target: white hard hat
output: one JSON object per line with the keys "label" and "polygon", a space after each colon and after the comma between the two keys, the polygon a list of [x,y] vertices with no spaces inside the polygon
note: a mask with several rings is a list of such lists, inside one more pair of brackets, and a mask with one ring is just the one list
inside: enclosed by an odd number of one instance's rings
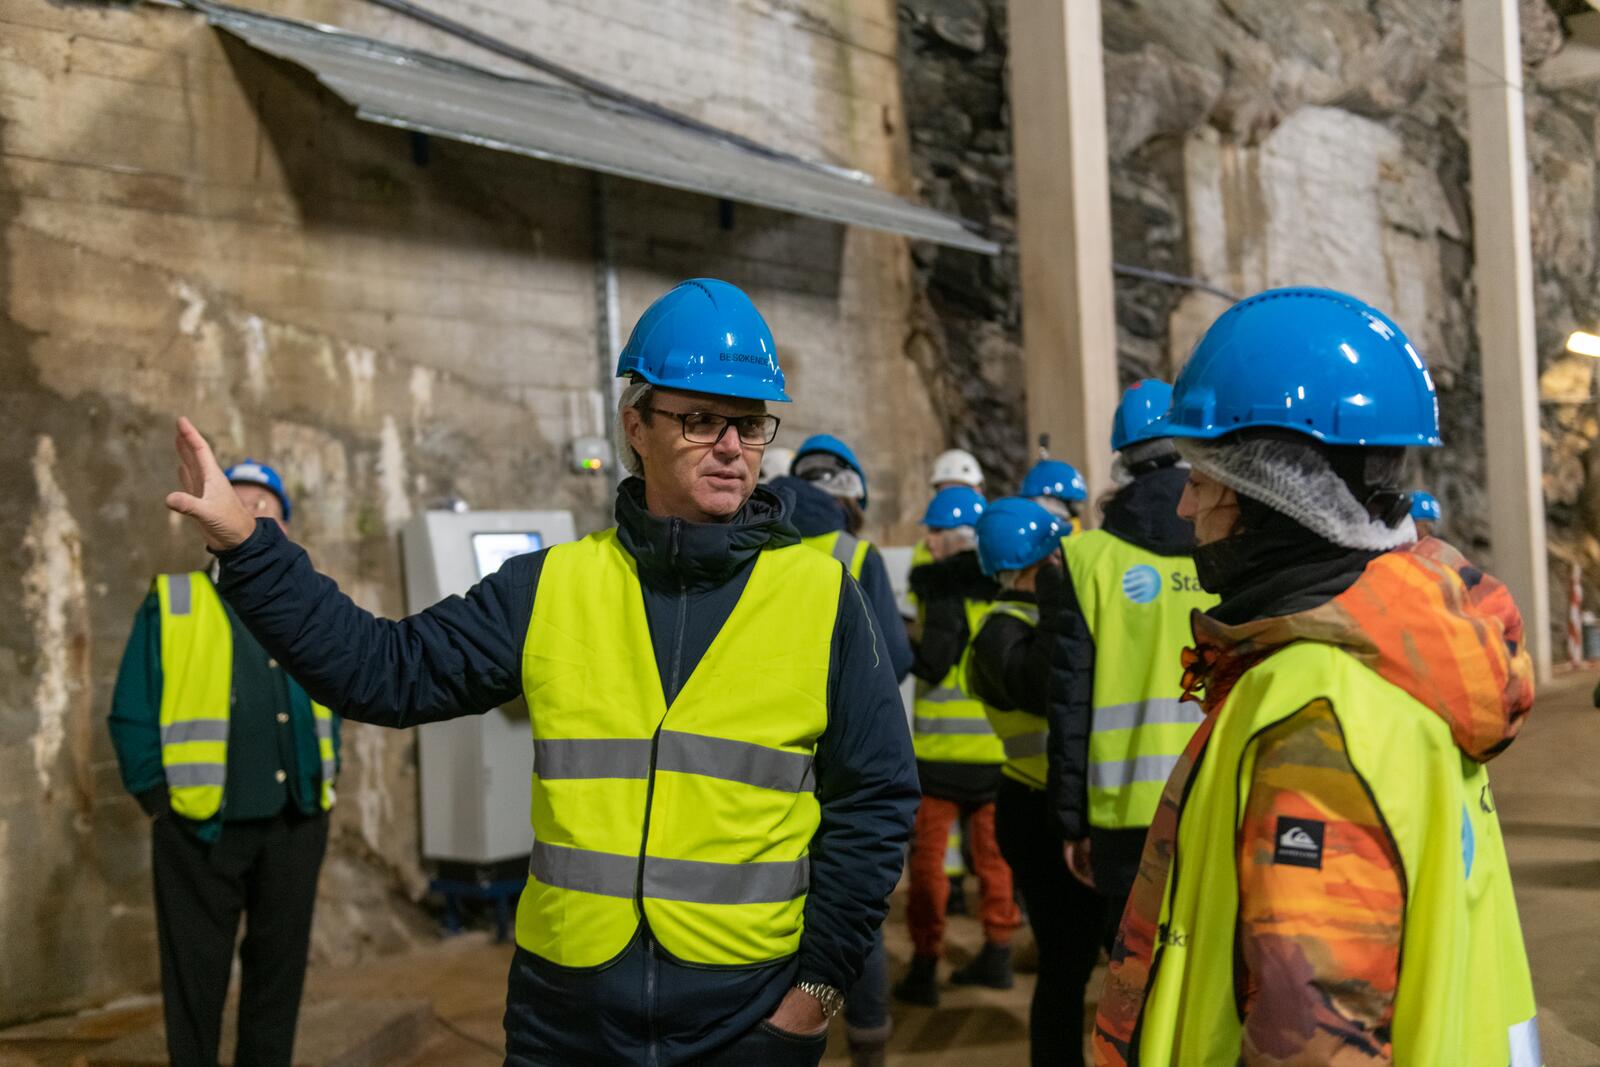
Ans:
{"label": "white hard hat", "polygon": [[759,482],[766,483],[778,477],[788,475],[795,455],[795,450],[789,448],[769,446],[764,453],[760,469]]}
{"label": "white hard hat", "polygon": [[960,449],[952,449],[942,453],[935,459],[929,485],[940,485],[946,483],[958,483],[976,488],[984,484],[984,477],[982,469],[975,457],[968,452]]}

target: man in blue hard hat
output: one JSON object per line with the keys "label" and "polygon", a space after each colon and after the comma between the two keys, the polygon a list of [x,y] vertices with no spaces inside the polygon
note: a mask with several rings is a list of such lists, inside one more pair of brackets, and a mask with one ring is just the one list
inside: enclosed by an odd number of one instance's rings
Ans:
{"label": "man in blue hard hat", "polygon": [[996,795],[995,833],[1024,904],[1039,950],[1039,972],[1029,1012],[1030,1062],[1036,1067],[1083,1064],[1083,1008],[1086,985],[1098,959],[1103,906],[1094,892],[1069,873],[1047,789],[1049,638],[1039,631],[1038,580],[1045,568],[1058,565],[1066,526],[1042,506],[1027,498],[1015,497],[993,501],[976,524],[981,568],[1001,586],[966,654],[965,673],[972,693],[981,700],[1006,757]]}
{"label": "man in blue hard hat", "polygon": [[1077,469],[1067,462],[1046,457],[1039,460],[1025,475],[1018,495],[1035,501],[1062,521],[1068,538],[1082,531],[1081,513],[1087,494],[1086,484]]}
{"label": "man in blue hard hat", "polygon": [[1158,426],[1172,392],[1168,383],[1146,379],[1126,390],[1113,416],[1114,494],[1103,501],[1100,527],[1063,542],[1063,568],[1049,568],[1040,579],[1040,632],[1049,635],[1051,650],[1049,795],[1066,846],[1068,866],[1105,899],[1108,921],[1099,938],[1109,948],[1137,871],[1146,833],[1166,778],[1202,717],[1198,704],[1182,700],[1180,653],[1190,642],[1190,614],[1217,603],[1198,583],[1193,559],[1194,527],[1177,513],[1188,475],[1173,442]]}
{"label": "man in blue hard hat", "polygon": [[[833,435],[819,434],[806,439],[795,452],[789,467],[795,474],[774,479],[767,485],[786,499],[789,517],[805,544],[831,556],[845,566],[866,597],[885,644],[897,683],[902,682],[911,665],[912,655],[884,560],[875,545],[860,535],[868,499],[866,474],[849,445]],[[843,1014],[853,1061],[859,1067],[873,1067],[882,1063],[893,1026],[888,1007],[889,991],[887,954],[880,925],[860,977],[847,993]]]}
{"label": "man in blue hard hat", "polygon": [[1350,295],[1319,288],[1269,290],[1233,305],[1210,327],[1180,374],[1160,427],[1192,467],[1179,512],[1195,525],[1197,579],[1221,601],[1193,618],[1184,691],[1201,697],[1205,714],[1164,786],[1112,957],[1094,1033],[1097,1062],[1107,1065],[1192,1063],[1448,1064],[1466,1067],[1537,1067],[1541,1064],[1532,985],[1486,762],[1510,746],[1533,702],[1532,670],[1520,618],[1505,588],[1436,538],[1416,541],[1402,478],[1408,448],[1440,446],[1437,403],[1423,360],[1394,320]]}
{"label": "man in blue hard hat", "polygon": [[1411,494],[1410,515],[1415,525],[1419,539],[1432,536],[1436,525],[1442,521],[1442,510],[1438,501],[1431,493],[1418,490]]}
{"label": "man in blue hard hat", "polygon": [[788,517],[806,543],[841,561],[867,597],[884,638],[897,680],[903,679],[911,667],[912,656],[883,557],[874,544],[860,534],[869,497],[865,472],[850,447],[833,435],[819,434],[806,439],[795,452],[789,475],[767,483],[775,490],[793,498]]}
{"label": "man in blue hard hat", "polygon": [[182,486],[167,505],[195,519],[222,563],[221,591],[266,645],[309,688],[361,720],[400,727],[487,711],[523,694],[533,722],[533,853],[518,911],[507,1002],[507,1064],[817,1064],[830,1020],[858,975],[897,879],[918,793],[895,680],[869,608],[840,563],[801,544],[778,496],[755,486],[762,452],[778,427],[766,404],[788,400],[771,332],[745,293],[718,279],[692,279],[664,294],[641,317],[619,359],[618,454],[631,475],[618,489],[617,527],[512,560],[468,592],[396,623],[356,607],[270,524],[252,523],[188,420],[179,421]]}
{"label": "man in blue hard hat", "polygon": [[947,852],[954,829],[965,825],[965,842],[981,891],[978,913],[986,941],[978,956],[950,976],[955,983],[1011,988],[1011,937],[1020,923],[1010,871],[1000,854],[994,827],[994,799],[1005,754],[965,676],[963,659],[972,637],[999,589],[994,580],[983,572],[978,558],[976,526],[987,504],[979,493],[964,485],[945,488],[936,494],[922,517],[932,561],[911,570],[910,585],[917,595],[922,617],[916,648],[912,733],[922,791],[908,864],[907,918],[913,946],[911,968],[894,989],[898,999],[935,1007],[939,1000],[937,969],[942,953],[946,908],[952,889]]}
{"label": "man in blue hard hat", "polygon": [[[312,702],[216,593],[214,563],[210,570],[159,575],[137,612],[113,693],[109,727],[125,786],[151,820],[152,869],[166,1038],[170,1060],[179,1065],[215,1064],[240,919],[244,917],[236,1062],[289,1067],[306,967],[318,875],[326,846],[339,758],[339,719],[326,707]],[[290,519],[291,500],[277,471],[249,458],[221,473],[244,513],[280,530]]]}

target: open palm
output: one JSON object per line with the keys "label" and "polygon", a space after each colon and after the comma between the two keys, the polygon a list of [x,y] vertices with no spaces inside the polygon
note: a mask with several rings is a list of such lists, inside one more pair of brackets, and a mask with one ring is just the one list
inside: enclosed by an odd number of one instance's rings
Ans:
{"label": "open palm", "polygon": [[254,528],[254,519],[239,499],[203,436],[186,417],[179,417],[175,443],[179,461],[178,476],[183,490],[169,493],[165,500],[167,508],[196,521],[208,545],[218,551],[235,547],[249,537]]}

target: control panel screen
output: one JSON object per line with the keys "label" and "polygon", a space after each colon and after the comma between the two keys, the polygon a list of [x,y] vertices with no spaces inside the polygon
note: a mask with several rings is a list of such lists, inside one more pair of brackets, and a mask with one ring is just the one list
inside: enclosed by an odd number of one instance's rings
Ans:
{"label": "control panel screen", "polygon": [[492,533],[473,533],[472,541],[479,579],[484,578],[498,571],[505,561],[515,556],[537,551],[542,548],[542,536],[536,532],[496,532]]}

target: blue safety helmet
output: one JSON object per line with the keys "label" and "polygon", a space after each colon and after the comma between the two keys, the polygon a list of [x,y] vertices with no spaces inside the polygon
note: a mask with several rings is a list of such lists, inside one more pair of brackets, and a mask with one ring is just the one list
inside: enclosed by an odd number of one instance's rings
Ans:
{"label": "blue safety helmet", "polygon": [[1442,513],[1440,505],[1436,498],[1428,492],[1419,490],[1412,493],[1411,498],[1410,517],[1414,520],[1437,522],[1442,520]]}
{"label": "blue safety helmet", "polygon": [[1056,517],[1036,502],[1022,497],[1006,497],[990,503],[976,524],[980,565],[984,573],[992,577],[1003,571],[1021,570],[1043,560],[1058,548],[1067,529]]}
{"label": "blue safety helmet", "polygon": [[618,360],[617,377],[635,376],[653,385],[712,395],[781,402],[789,402],[770,329],[748,296],[739,288],[717,279],[700,278],[684,281],[656,300],[638,320]]}
{"label": "blue safety helmet", "polygon": [[1030,498],[1046,496],[1059,498],[1066,501],[1081,501],[1087,498],[1086,485],[1078,471],[1071,464],[1055,459],[1042,459],[1027,472],[1022,483],[1019,496]]}
{"label": "blue safety helmet", "polygon": [[1114,414],[1111,444],[1112,451],[1120,451],[1131,444],[1167,436],[1157,423],[1168,409],[1173,391],[1172,385],[1158,379],[1143,379],[1126,390]]}
{"label": "blue safety helmet", "polygon": [[1315,287],[1268,290],[1239,302],[1222,314],[1202,338],[1175,383],[1169,412],[1151,429],[1165,436],[1213,439],[1238,430],[1270,428],[1295,431],[1334,446],[1440,446],[1435,388],[1423,361],[1402,330],[1382,312],[1345,293]]}
{"label": "blue safety helmet", "polygon": [[790,467],[791,472],[795,470],[795,465],[807,456],[815,454],[824,454],[836,457],[843,462],[859,476],[862,486],[862,495],[858,503],[865,509],[868,501],[866,473],[853,451],[844,441],[830,434],[816,434],[806,439],[796,451]]}
{"label": "blue safety helmet", "polygon": [[951,486],[939,491],[929,503],[922,520],[923,525],[935,530],[941,530],[974,525],[986,508],[986,501],[980,493],[968,486]]}
{"label": "blue safety helmet", "polygon": [[282,507],[284,522],[289,521],[291,513],[290,500],[281,477],[272,467],[248,458],[243,461],[228,468],[224,473],[230,484],[243,484],[260,486],[267,489],[277,497]]}

